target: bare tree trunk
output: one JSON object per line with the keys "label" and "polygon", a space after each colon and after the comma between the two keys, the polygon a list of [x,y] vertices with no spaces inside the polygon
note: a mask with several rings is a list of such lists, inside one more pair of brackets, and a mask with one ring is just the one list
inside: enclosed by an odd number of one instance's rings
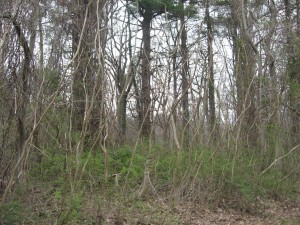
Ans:
{"label": "bare tree trunk", "polygon": [[[129,64],[127,73],[125,70],[127,61],[126,59],[124,65],[119,65],[120,69],[119,74],[117,74],[116,81],[116,85],[118,88],[118,101],[117,107],[118,129],[118,143],[120,144],[124,144],[126,140],[127,114],[126,116],[127,108],[127,99],[133,82],[133,78],[135,74],[136,69],[133,67],[137,64],[134,61],[133,63],[132,42],[131,17],[129,13],[127,15],[127,25],[126,29],[128,30],[128,41],[127,39],[128,44]],[[120,56],[119,64],[121,64],[121,57],[127,57],[127,55]],[[128,52],[126,51],[125,50],[125,54]],[[128,0],[126,2],[128,5]]]}
{"label": "bare tree trunk", "polygon": [[[187,32],[185,22],[185,17],[183,11],[180,16],[180,20],[181,44],[182,66],[181,76],[182,78],[182,101],[183,119],[182,117],[183,123],[182,122],[183,130],[183,139],[182,144],[185,148],[189,146],[189,120],[190,116],[189,111],[189,94],[188,96],[189,90],[188,73],[189,67],[188,62],[188,58],[187,37]],[[184,0],[181,0],[180,4],[184,5]]]}
{"label": "bare tree trunk", "polygon": [[24,159],[21,159],[23,151],[25,151],[24,146],[26,139],[26,125],[25,121],[26,117],[26,107],[28,103],[29,97],[29,86],[28,81],[29,83],[31,73],[30,66],[31,61],[32,57],[28,43],[21,28],[21,26],[16,20],[14,17],[12,22],[16,31],[19,41],[20,46],[23,48],[24,54],[24,59],[20,76],[19,85],[20,89],[17,97],[18,107],[16,115],[17,122],[18,128],[18,152],[19,160],[23,163],[20,163],[18,170],[18,174],[21,175],[19,180],[22,182],[23,175],[22,172],[24,163]]}
{"label": "bare tree trunk", "polygon": [[[274,34],[277,22],[276,19],[276,13],[275,4],[273,0],[269,4],[270,16],[271,14],[269,30],[267,37],[265,39],[265,51],[267,56],[266,58],[269,71],[271,88],[271,104],[272,108],[271,127],[273,128],[273,132],[270,134],[272,139],[274,143],[274,153],[276,159],[282,155],[282,137],[280,115],[280,98],[279,94],[278,81],[277,83],[278,78],[276,72],[276,61],[274,56],[274,52],[271,49],[271,41]],[[279,164],[282,162],[281,160],[277,163]]]}
{"label": "bare tree trunk", "polygon": [[[35,107],[36,105],[35,114],[33,120],[35,121],[39,120],[42,110],[43,107],[42,100],[43,95],[41,93],[43,88],[44,74],[44,39],[42,21],[42,10],[40,5],[36,5],[36,14],[34,20],[38,23],[34,25],[36,26],[31,27],[32,31],[31,32],[35,34],[33,35],[32,33],[32,37],[30,46],[31,52],[34,52],[34,47],[36,40],[36,34],[38,30],[39,38],[39,55],[40,53],[39,64],[38,74],[36,77],[37,88],[35,89],[39,89],[34,91],[38,94],[36,94],[36,100]],[[37,127],[33,135],[33,143],[35,148],[40,149],[40,127]],[[41,162],[42,158],[42,154],[41,153],[38,157],[38,162]]]}
{"label": "bare tree trunk", "polygon": [[[177,65],[176,67],[177,61],[177,49],[175,49],[173,54],[172,57],[172,64],[173,82],[173,90],[174,100],[176,101],[178,98],[178,91],[177,74]],[[177,135],[175,139],[174,137],[176,136],[171,133],[176,134],[173,132],[178,132],[174,130],[176,127],[178,119],[177,112],[177,107],[175,107],[171,112],[170,118],[173,119],[173,123],[171,123],[170,128],[170,136],[172,139],[171,145],[172,147],[175,140],[175,144],[177,144],[176,141]],[[176,42],[173,44],[176,45]],[[166,138],[165,140],[167,140]]]}
{"label": "bare tree trunk", "polygon": [[[298,143],[300,138],[300,115],[299,117],[300,111],[300,93],[299,89],[300,85],[300,75],[298,63],[297,63],[300,57],[300,53],[298,49],[300,44],[298,40],[294,36],[292,28],[293,27],[292,20],[292,15],[293,15],[291,2],[288,0],[284,0],[285,7],[285,11],[287,46],[287,70],[289,81],[289,101],[290,115],[291,119],[290,124],[292,143],[290,144],[294,145]],[[299,1],[297,1],[296,4],[297,16],[296,21],[296,34],[299,34],[299,29],[300,25],[299,18]]]}
{"label": "bare tree trunk", "polygon": [[255,96],[255,54],[251,40],[248,31],[248,27],[246,15],[246,1],[244,0],[242,1],[236,1],[232,6],[234,18],[239,24],[240,35],[234,39],[236,41],[235,45],[236,49],[236,66],[235,73],[236,77],[237,101],[237,113],[238,123],[240,127],[240,135],[241,140],[246,146],[251,147],[256,146],[257,142],[256,115]]}
{"label": "bare tree trunk", "polygon": [[88,45],[88,29],[86,23],[89,16],[88,15],[86,19],[86,13],[88,13],[89,7],[89,0],[77,0],[75,6],[74,12],[73,29],[72,34],[73,42],[72,46],[74,56],[77,51],[78,53],[75,59],[74,64],[73,93],[73,102],[74,106],[73,125],[76,130],[81,131],[83,127],[83,123],[85,111],[86,97],[89,94],[85,92],[90,88],[87,88],[89,79],[91,75],[89,70],[90,62],[89,63],[90,55],[90,49]]}
{"label": "bare tree trunk", "polygon": [[119,139],[118,141],[121,145],[122,144],[125,142],[126,138],[126,113],[127,99],[127,95],[123,94],[125,95],[120,96],[118,106],[117,118],[118,117],[119,135],[118,134]]}
{"label": "bare tree trunk", "polygon": [[141,94],[140,97],[141,101],[140,123],[141,131],[141,135],[146,138],[148,138],[150,134],[151,129],[150,112],[151,98],[150,94],[151,90],[150,79],[151,76],[150,65],[151,39],[150,34],[152,15],[150,11],[146,11],[144,15],[144,18],[142,22],[142,31],[143,35],[142,39],[143,43],[142,64],[142,72],[141,76],[142,80]]}
{"label": "bare tree trunk", "polygon": [[213,46],[213,36],[212,21],[210,16],[209,7],[210,5],[209,0],[206,0],[206,5],[205,14],[207,25],[207,41],[208,61],[208,87],[209,117],[209,126],[212,139],[213,143],[216,139],[217,127],[216,120],[215,99],[214,75],[214,71]]}

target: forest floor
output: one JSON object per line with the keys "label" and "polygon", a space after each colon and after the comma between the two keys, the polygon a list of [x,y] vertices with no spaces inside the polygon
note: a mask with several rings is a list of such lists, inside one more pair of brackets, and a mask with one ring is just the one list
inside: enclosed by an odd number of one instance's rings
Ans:
{"label": "forest floor", "polygon": [[300,224],[300,210],[299,203],[297,206],[296,204],[288,205],[278,202],[269,202],[268,205],[266,203],[264,211],[257,213],[244,213],[228,209],[219,208],[216,210],[204,210],[200,211],[192,210],[186,211],[186,206],[180,207],[179,208],[183,224],[204,225],[231,225],[235,224],[252,225],[295,225]]}
{"label": "forest floor", "polygon": [[[0,224],[27,224],[70,224],[107,225],[193,225],[233,225],[237,224],[248,225],[300,225],[300,200],[283,200],[279,201],[271,200],[262,200],[258,199],[253,203],[246,205],[239,205],[235,208],[231,205],[224,202],[218,206],[210,206],[202,202],[182,200],[173,200],[151,197],[146,200],[142,200],[134,198],[119,198],[115,196],[111,198],[107,199],[103,195],[95,193],[86,193],[81,196],[81,199],[73,199],[71,205],[67,203],[69,201],[57,194],[51,195],[40,190],[32,190],[18,200],[26,207],[18,221],[14,219],[14,214],[6,215],[6,221],[0,216]],[[8,213],[16,210],[12,207],[5,212]]]}
{"label": "forest floor", "polygon": [[[38,225],[42,224],[51,225],[177,225],[300,225],[300,187],[299,176],[282,176],[275,171],[270,171],[262,176],[253,172],[255,170],[252,158],[239,158],[240,163],[236,164],[235,179],[231,177],[233,165],[229,157],[222,155],[214,155],[213,164],[210,155],[211,151],[203,152],[199,151],[199,156],[193,156],[196,160],[191,163],[189,155],[166,154],[165,152],[157,150],[157,154],[161,153],[167,155],[158,155],[153,168],[153,174],[149,175],[148,191],[142,192],[144,185],[144,167],[145,156],[141,153],[131,154],[130,150],[124,149],[111,156],[111,174],[121,171],[125,176],[118,181],[114,176],[110,176],[105,180],[102,173],[104,169],[100,167],[103,163],[100,156],[94,156],[90,163],[85,159],[86,167],[79,182],[74,174],[76,170],[75,158],[69,157],[67,170],[65,166],[65,155],[53,155],[30,171],[28,182],[23,185],[18,185],[0,208],[0,225]],[[197,158],[201,158],[201,173],[194,177],[195,172],[193,168],[199,169]]]}
{"label": "forest floor", "polygon": [[[112,211],[108,215],[105,220],[102,216],[102,223],[95,223],[98,224],[138,224],[142,225],[159,224],[172,224],[195,225],[239,225],[237,224],[246,225],[300,225],[300,205],[299,203],[268,201],[260,204],[260,209],[253,213],[237,211],[237,210],[223,208],[210,209],[208,208],[204,210],[205,206],[190,202],[183,202],[175,206],[171,209],[165,205],[161,207],[161,203],[156,202],[159,206],[155,207],[155,203],[146,202],[143,210],[137,210],[129,215],[123,217],[119,215],[118,218],[114,216]],[[146,208],[150,209],[148,214]]]}

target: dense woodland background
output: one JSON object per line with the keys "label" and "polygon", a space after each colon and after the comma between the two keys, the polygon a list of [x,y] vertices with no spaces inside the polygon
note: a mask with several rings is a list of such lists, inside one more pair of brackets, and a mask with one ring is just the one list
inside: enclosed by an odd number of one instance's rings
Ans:
{"label": "dense woodland background", "polygon": [[[121,209],[128,207],[128,199],[169,201],[189,201],[208,206],[223,206],[251,212],[259,206],[258,198],[275,199],[296,198],[299,194],[300,154],[300,0],[136,0],[0,0],[0,169],[1,223],[12,224],[17,221],[42,221],[51,224],[82,224],[83,218],[90,224],[98,224],[106,219],[102,206],[107,209]],[[93,205],[94,213],[81,214],[88,205]],[[126,216],[124,210],[117,210],[120,222]],[[37,202],[48,201],[46,209]],[[178,224],[171,219],[161,224]],[[127,218],[128,225],[134,223]],[[57,209],[48,212],[49,207]]]}

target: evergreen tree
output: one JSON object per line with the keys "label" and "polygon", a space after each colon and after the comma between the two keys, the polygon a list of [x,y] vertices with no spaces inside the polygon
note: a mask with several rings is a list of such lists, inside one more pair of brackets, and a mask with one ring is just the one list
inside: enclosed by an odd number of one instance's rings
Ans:
{"label": "evergreen tree", "polygon": [[141,108],[137,109],[139,117],[139,121],[141,129],[141,135],[146,138],[149,137],[151,128],[150,114],[151,98],[151,85],[150,81],[151,77],[150,64],[151,40],[150,31],[151,33],[151,23],[153,18],[169,11],[174,11],[177,7],[174,1],[168,0],[136,0],[138,1],[132,0],[131,1],[130,9],[135,10],[143,18],[141,22],[142,30],[142,43],[143,41],[142,51],[141,79],[142,84],[140,95],[140,107]]}
{"label": "evergreen tree", "polygon": [[171,17],[179,18],[187,14],[195,13],[195,7],[187,7],[185,11],[184,6],[185,1],[163,0],[130,0],[129,9],[133,12],[137,12],[142,18],[141,24],[142,28],[142,40],[143,44],[142,51],[141,79],[142,86],[139,98],[140,98],[140,108],[137,109],[139,116],[139,121],[141,129],[141,133],[143,137],[149,137],[150,133],[151,125],[150,117],[151,95],[151,85],[150,81],[151,77],[150,66],[151,38],[150,34],[151,30],[151,23],[154,18],[165,13],[166,13]]}

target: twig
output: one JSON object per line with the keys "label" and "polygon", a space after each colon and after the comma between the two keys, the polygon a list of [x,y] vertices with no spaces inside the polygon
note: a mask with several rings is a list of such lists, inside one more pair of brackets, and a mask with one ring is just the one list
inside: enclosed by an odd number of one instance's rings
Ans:
{"label": "twig", "polygon": [[300,144],[294,147],[286,154],[276,159],[274,162],[269,165],[269,167],[264,170],[261,174],[262,175],[268,171],[273,165],[277,163],[277,161],[278,161],[284,158],[290,154],[296,149],[300,146]]}

